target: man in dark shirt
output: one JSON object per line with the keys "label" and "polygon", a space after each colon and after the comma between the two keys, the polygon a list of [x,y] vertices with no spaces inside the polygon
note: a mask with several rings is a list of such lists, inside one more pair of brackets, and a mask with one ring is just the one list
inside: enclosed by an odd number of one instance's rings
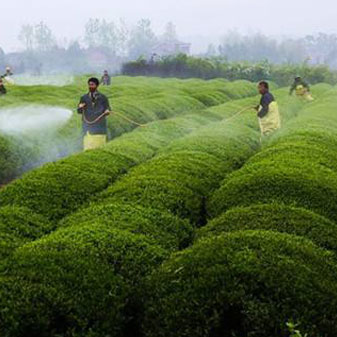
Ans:
{"label": "man in dark shirt", "polygon": [[84,139],[84,150],[94,149],[100,147],[106,143],[107,139],[107,117],[111,109],[109,102],[107,97],[99,92],[98,93],[99,81],[97,78],[90,78],[88,81],[89,93],[81,97],[80,102],[78,106],[78,113],[82,114]]}
{"label": "man in dark shirt", "polygon": [[261,81],[258,86],[258,90],[261,95],[260,105],[256,107],[258,117],[262,136],[268,135],[281,127],[280,115],[277,103],[273,95],[269,91],[269,85],[266,81]]}
{"label": "man in dark shirt", "polygon": [[111,78],[107,70],[105,70],[101,80],[101,83],[105,86],[110,86],[111,84]]}
{"label": "man in dark shirt", "polygon": [[5,87],[2,79],[0,77],[0,95],[4,95],[8,92],[7,91]]}

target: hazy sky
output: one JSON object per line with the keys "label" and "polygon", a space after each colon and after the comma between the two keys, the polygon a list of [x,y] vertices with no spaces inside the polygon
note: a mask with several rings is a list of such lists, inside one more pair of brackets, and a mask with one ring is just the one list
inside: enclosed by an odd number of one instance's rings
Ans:
{"label": "hazy sky", "polygon": [[51,27],[58,39],[65,37],[71,39],[81,36],[85,22],[91,17],[97,17],[112,20],[125,19],[127,23],[132,24],[141,18],[151,18],[155,30],[161,33],[166,22],[172,21],[176,24],[179,35],[187,39],[191,39],[195,42],[198,35],[211,37],[214,41],[228,30],[235,29],[243,33],[256,32],[279,36],[284,35],[300,35],[322,31],[330,33],[337,33],[337,0],[201,0],[106,0],[0,0],[1,25],[0,32],[0,46],[7,51],[17,49],[19,45],[17,37],[21,25],[27,23],[36,23],[42,20]]}

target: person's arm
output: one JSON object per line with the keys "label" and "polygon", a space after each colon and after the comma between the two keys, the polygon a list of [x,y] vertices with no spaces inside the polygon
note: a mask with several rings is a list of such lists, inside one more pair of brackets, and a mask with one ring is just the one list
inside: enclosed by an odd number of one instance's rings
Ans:
{"label": "person's arm", "polygon": [[292,95],[294,91],[296,88],[296,83],[294,82],[291,87],[290,90],[289,95]]}
{"label": "person's arm", "polygon": [[302,81],[302,83],[303,87],[307,89],[309,91],[310,91],[310,87],[308,83],[304,81]]}
{"label": "person's arm", "polygon": [[104,100],[105,100],[104,105],[105,112],[111,112],[111,107],[109,101],[109,100],[105,95]]}
{"label": "person's arm", "polygon": [[265,117],[268,114],[269,110],[269,106],[272,101],[272,96],[270,95],[264,95],[261,101],[261,108],[258,112],[258,117],[261,118]]}
{"label": "person's arm", "polygon": [[81,97],[77,110],[78,113],[81,114],[83,113],[86,106],[86,104],[84,100],[84,97]]}

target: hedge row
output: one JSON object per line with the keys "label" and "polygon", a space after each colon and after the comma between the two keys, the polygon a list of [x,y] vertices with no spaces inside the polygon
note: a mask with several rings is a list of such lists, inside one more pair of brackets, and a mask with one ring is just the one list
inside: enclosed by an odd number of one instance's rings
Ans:
{"label": "hedge row", "polygon": [[89,225],[75,226],[61,229],[44,238],[18,249],[12,257],[7,268],[7,272],[0,280],[0,330],[2,336],[107,336],[133,335],[133,327],[136,323],[140,280],[167,257],[167,252],[155,244],[154,240],[139,234],[90,223]]}
{"label": "hedge row", "polygon": [[[191,137],[186,137],[178,144],[173,145],[172,151],[166,151],[145,164],[138,166],[122,179],[103,192],[99,199],[121,200],[125,202],[134,203],[165,210],[184,218],[188,218],[194,223],[201,223],[204,217],[203,206],[208,195],[218,187],[219,183],[228,173],[242,165],[246,159],[254,153],[258,147],[258,133],[249,127],[238,126],[233,123],[223,124],[211,125],[200,132],[196,131]],[[201,137],[207,133],[209,137]],[[215,148],[214,144],[222,144]]]}
{"label": "hedge row", "polygon": [[62,220],[59,225],[61,227],[78,226],[78,227],[91,224],[105,226],[125,231],[128,231],[134,234],[141,234],[151,238],[164,249],[172,251],[180,250],[187,247],[191,243],[193,235],[193,227],[188,221],[180,219],[170,213],[155,209],[134,204],[130,204],[119,202],[113,203],[109,202],[107,203],[94,203],[88,207],[78,211]]}
{"label": "hedge row", "polygon": [[7,137],[0,136],[0,154],[1,152],[0,161],[0,186],[10,179],[13,179],[17,173],[17,169],[16,169],[20,164],[20,160],[11,150],[11,143],[7,138]]}
{"label": "hedge row", "polygon": [[269,231],[252,231],[246,230],[215,236],[202,240],[183,252],[173,256],[151,275],[147,283],[145,299],[146,312],[143,327],[145,336],[150,337],[210,336],[214,337],[233,336],[267,336],[276,337],[289,335],[286,326],[287,322],[300,322],[301,331],[308,332],[310,336],[334,336],[337,332],[337,317],[336,312],[337,298],[336,267],[334,255],[326,250],[319,248],[310,241],[296,236]]}
{"label": "hedge row", "polygon": [[[8,262],[7,273],[0,282],[0,300],[4,309],[0,313],[0,332],[5,336],[37,335],[42,336],[72,335],[77,336],[130,336],[137,335],[144,297],[143,279],[168,257],[168,252],[185,247],[190,242],[193,228],[187,221],[179,219],[175,215],[185,217],[194,223],[201,223],[204,217],[205,198],[217,187],[223,177],[232,170],[240,167],[259,147],[259,134],[254,113],[248,112],[228,122],[210,124],[192,133],[182,141],[178,140],[154,159],[138,166],[103,193],[87,208],[83,208],[62,221],[58,230],[34,242],[17,249]],[[156,143],[154,152],[164,148],[166,133],[162,139],[159,129],[150,143],[147,136],[139,137],[140,144],[146,144],[148,151]],[[212,111],[209,119],[201,114],[195,117],[200,125],[204,120],[215,120],[221,115],[220,111]],[[123,153],[128,160],[140,158],[130,147],[130,152]],[[110,154],[118,153],[119,147],[112,150],[115,140],[103,150]],[[76,200],[82,196],[70,190],[66,200]],[[190,124],[186,123],[185,135],[192,131]],[[228,117],[229,112],[224,105],[223,114]],[[124,137],[132,137],[132,133],[120,138],[122,143]],[[178,275],[181,271],[177,269],[172,272]],[[172,138],[177,133],[168,133]],[[144,129],[136,132],[149,132]],[[138,138],[132,140],[137,143]]]}
{"label": "hedge row", "polygon": [[[73,156],[55,163],[47,165],[43,168],[33,171],[1,190],[0,195],[0,206],[8,205],[19,207],[26,207],[33,212],[46,218],[45,230],[32,240],[42,236],[50,231],[49,221],[55,222],[74,211],[79,207],[86,203],[97,193],[103,190],[119,176],[127,171],[132,167],[150,158],[159,150],[175,140],[197,129],[206,124],[221,118],[221,114],[200,112],[150,124],[145,128],[140,128],[131,133],[118,138],[102,149],[88,152]],[[153,234],[165,248],[175,249],[181,248],[191,242],[191,230],[187,224],[174,218],[170,231],[174,231],[174,228],[180,228],[174,236],[161,232],[159,226],[157,231],[149,227],[149,220],[143,221],[135,231],[147,233],[154,230]],[[159,212],[144,207],[144,211],[151,215]],[[163,223],[168,223],[172,215],[167,215]],[[23,221],[22,226],[29,226],[29,222]],[[122,226],[122,220],[118,221]],[[7,252],[10,253],[10,246]]]}
{"label": "hedge row", "polygon": [[[220,123],[215,123],[205,127],[173,143],[158,156],[142,165],[138,166],[101,194],[100,199],[121,200],[126,202],[139,204],[165,210],[184,218],[190,219],[193,224],[203,224],[205,220],[205,202],[209,195],[218,187],[220,182],[227,174],[240,168],[250,156],[254,154],[259,147],[259,135],[255,113],[251,110],[242,113],[234,119]],[[245,99],[242,106],[253,106],[254,99]],[[280,102],[283,102],[285,93],[282,89]],[[222,107],[209,109],[214,113]],[[297,109],[304,105],[296,105]],[[291,104],[291,111],[295,110]],[[229,107],[233,109],[233,104]],[[237,111],[241,110],[237,107]]]}
{"label": "hedge row", "polygon": [[226,179],[223,185],[214,195],[209,205],[210,214],[216,216],[233,207],[240,206],[249,206],[255,203],[269,203],[276,202],[305,208],[313,211],[334,221],[337,220],[337,208],[336,204],[337,196],[337,164],[334,154],[337,149],[334,131],[337,127],[337,120],[334,107],[337,103],[336,99],[329,102],[318,104],[308,109],[290,124],[288,130],[279,134],[271,145],[251,159],[244,167]]}
{"label": "hedge row", "polygon": [[234,208],[211,221],[204,227],[199,230],[196,237],[196,241],[206,237],[215,236],[234,231],[249,230],[265,230],[274,231],[291,234],[304,237],[310,240],[319,246],[337,252],[337,225],[333,222],[311,211],[301,208],[279,204],[265,204],[261,205],[254,205],[247,207],[242,207]]}
{"label": "hedge row", "polygon": [[[194,113],[189,116],[183,116],[171,120],[150,124],[145,128],[139,129],[129,135],[118,138],[102,149],[79,154],[57,162],[45,165],[43,168],[30,172],[0,191],[0,205],[15,205],[28,207],[37,213],[45,216],[52,221],[56,221],[74,211],[94,194],[104,189],[115,180],[117,176],[127,171],[130,167],[146,160],[153,156],[160,148],[169,144],[172,140],[180,137],[203,125],[215,120],[218,116],[211,114]],[[247,91],[247,96],[251,93]]]}
{"label": "hedge row", "polygon": [[[155,204],[124,202],[121,198],[114,202],[110,199],[92,204],[67,217],[59,224],[60,228],[51,234],[18,249],[9,260],[6,275],[0,283],[0,296],[4,310],[0,312],[0,330],[3,336],[22,336],[26,334],[53,336],[59,335],[94,336],[129,336],[138,334],[143,289],[141,283],[146,275],[168,257],[168,252],[184,248],[192,242],[193,226],[186,220],[182,220]],[[214,130],[214,137],[206,140],[211,145],[213,141],[221,140],[225,143],[228,139],[239,148],[242,147],[242,154],[231,153],[226,156],[235,154],[237,159],[224,165],[213,155],[202,151],[196,152],[194,143],[199,132],[195,130],[195,135],[185,142],[191,146],[188,151],[172,149],[172,157],[163,158],[163,153],[148,163],[159,163],[153,166],[153,173],[166,174],[167,170],[175,170],[176,178],[183,182],[189,179],[190,175],[189,171],[201,165],[199,177],[184,190],[191,188],[191,192],[204,194],[208,193],[209,184],[214,184],[221,179],[220,171],[236,165],[246,155],[250,155],[257,144],[258,132],[247,127],[237,131],[238,137],[236,142],[233,122],[227,126],[220,124],[218,130],[213,123],[209,130]],[[140,137],[131,138],[132,134],[126,135],[108,145],[104,151],[110,151],[115,143],[120,145],[108,153],[114,153],[121,148],[123,138],[128,138],[141,145],[153,146],[157,149],[163,146],[165,137],[176,137],[178,133],[192,131],[191,120],[197,120],[196,127],[205,121],[216,120],[221,115],[211,113],[209,119],[204,115],[187,116],[186,121],[190,119],[183,130],[172,124],[173,120],[160,123],[170,124],[176,131],[158,128],[158,133],[150,133],[148,128],[136,131]],[[211,168],[206,163],[217,165],[211,170],[215,175],[204,184],[202,175]],[[130,143],[130,153],[124,148],[129,159],[139,160],[138,153],[133,150],[135,143]],[[151,174],[143,164],[138,167],[146,174]],[[247,146],[244,140],[247,135],[251,138],[251,145]],[[230,114],[224,105],[224,115]],[[225,145],[220,152],[224,155],[226,151]],[[169,193],[164,196],[169,201]],[[223,128],[229,132],[224,135]]]}
{"label": "hedge row", "polygon": [[[115,78],[112,87],[100,89],[109,97],[114,111],[121,112],[130,118],[141,123],[146,123],[160,119],[167,119],[187,112],[206,108],[202,101],[192,97],[192,93],[187,89],[192,82],[173,80],[169,81],[143,78],[133,79],[123,77]],[[81,149],[81,122],[78,114],[74,113],[70,121],[58,130],[49,130],[45,133],[41,132],[20,136],[24,139],[20,143],[9,137],[3,135],[7,143],[5,150],[0,153],[0,184],[6,183],[16,177],[29,170],[55,158],[65,157]],[[48,86],[18,87],[13,87],[10,92],[1,102],[3,107],[21,104],[26,106],[40,104],[54,106],[63,106],[72,110],[76,107],[80,96],[85,92],[86,78],[82,78],[71,85],[63,87],[56,87],[52,89]],[[197,81],[199,90],[212,91],[230,91],[226,87],[242,92],[241,85],[244,89],[243,95],[255,95],[255,84],[239,81],[229,85],[224,81]],[[136,126],[113,114],[108,121],[108,128],[109,138],[112,139],[126,132],[133,130]],[[228,101],[230,97],[226,95],[213,104],[222,103]],[[53,157],[49,159],[46,153],[48,148],[52,149]],[[5,152],[11,157],[12,161],[8,161]],[[23,143],[26,151],[20,151]]]}
{"label": "hedge row", "polygon": [[[285,128],[266,141],[267,147],[247,161],[244,167],[226,178],[222,187],[214,195],[208,206],[210,215],[220,215],[198,231],[196,243],[189,249],[174,255],[157,270],[148,277],[145,295],[145,318],[143,324],[144,336],[203,336],[288,336],[287,322],[299,323],[299,329],[310,336],[334,336],[337,331],[336,309],[337,291],[335,254],[328,251],[337,249],[335,214],[335,183],[336,161],[333,154],[336,150],[336,138],[333,133],[337,126],[335,114],[336,98],[328,98],[325,94],[313,104],[307,105],[301,112],[291,109],[287,113],[299,116],[285,123]],[[331,220],[312,211],[329,216]]]}
{"label": "hedge row", "polygon": [[2,261],[7,257],[18,247],[23,245],[27,242],[29,242],[39,238],[47,233],[52,231],[53,227],[44,217],[37,215],[30,210],[26,208],[11,206],[7,206],[0,208],[0,258]]}
{"label": "hedge row", "polygon": [[152,124],[146,128],[140,129],[133,133],[125,135],[110,143],[104,148],[75,155],[54,163],[47,164],[42,168],[29,172],[19,179],[8,185],[0,191],[0,205],[14,205],[27,207],[55,222],[73,211],[86,202],[95,194],[103,190],[119,176],[135,165],[152,157],[161,147],[166,145],[171,141],[191,131],[191,127],[198,127],[206,122],[206,118],[199,118],[181,117],[175,120],[165,121]]}

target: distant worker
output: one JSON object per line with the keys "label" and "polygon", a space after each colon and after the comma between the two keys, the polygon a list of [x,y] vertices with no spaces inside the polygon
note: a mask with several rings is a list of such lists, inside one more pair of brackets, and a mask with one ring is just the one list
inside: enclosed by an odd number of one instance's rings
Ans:
{"label": "distant worker", "polygon": [[99,81],[97,78],[90,78],[88,81],[89,93],[81,97],[80,102],[78,106],[78,113],[82,114],[82,124],[84,136],[83,143],[84,150],[96,149],[106,144],[107,140],[107,116],[109,115],[111,108],[107,97],[99,92],[98,93]]}
{"label": "distant worker", "polygon": [[111,77],[108,72],[109,71],[105,70],[101,80],[101,83],[105,86],[110,86],[111,84]]}
{"label": "distant worker", "polygon": [[292,95],[294,91],[296,92],[296,96],[304,99],[308,101],[312,101],[314,100],[311,94],[309,84],[305,81],[299,76],[297,76],[294,81],[290,89],[290,93],[288,94]]}
{"label": "distant worker", "polygon": [[258,92],[262,95],[260,105],[256,107],[258,117],[262,136],[267,136],[281,127],[281,121],[277,102],[276,102],[274,97],[269,91],[269,86],[268,82],[262,81],[258,84]]}
{"label": "distant worker", "polygon": [[14,75],[13,74],[10,67],[8,65],[6,68],[6,72],[4,76],[5,77],[10,76]]}
{"label": "distant worker", "polygon": [[7,84],[12,85],[14,84],[14,81],[11,76],[13,76],[13,74],[10,67],[8,66],[7,65],[5,74],[1,76]]}
{"label": "distant worker", "polygon": [[4,84],[3,80],[0,78],[0,95],[4,95],[8,92],[7,91]]}
{"label": "distant worker", "polygon": [[7,65],[5,74],[2,75],[1,78],[4,78],[12,76],[13,74],[10,67],[8,66]]}

